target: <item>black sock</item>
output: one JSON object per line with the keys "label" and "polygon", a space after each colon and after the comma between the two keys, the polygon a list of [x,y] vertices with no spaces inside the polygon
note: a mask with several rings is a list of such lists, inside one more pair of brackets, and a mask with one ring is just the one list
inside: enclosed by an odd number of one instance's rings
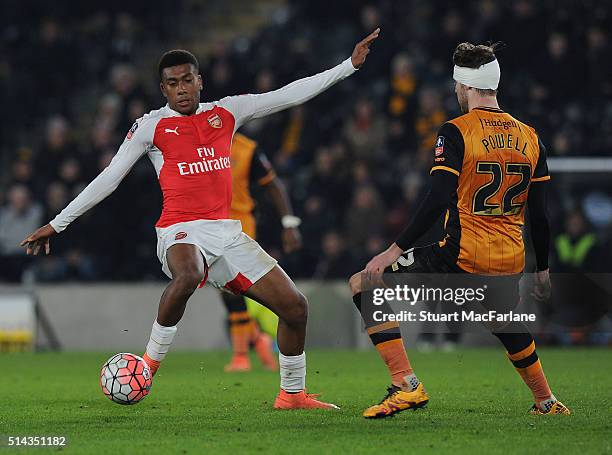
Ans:
{"label": "black sock", "polygon": [[[530,333],[497,333],[493,333],[503,344],[510,357],[528,348],[534,343],[534,339]],[[511,361],[516,368],[525,368],[537,362],[538,358],[535,348],[530,352],[528,352],[526,356],[522,356],[514,360],[510,358]]]}
{"label": "black sock", "polygon": [[373,305],[373,291],[363,291],[353,296],[353,301],[357,309],[360,313],[366,329],[373,344],[376,345],[390,340],[401,339],[401,334],[398,323],[389,323],[376,321],[374,318],[374,311],[380,311],[384,314],[391,314],[394,312],[386,300],[380,305]]}

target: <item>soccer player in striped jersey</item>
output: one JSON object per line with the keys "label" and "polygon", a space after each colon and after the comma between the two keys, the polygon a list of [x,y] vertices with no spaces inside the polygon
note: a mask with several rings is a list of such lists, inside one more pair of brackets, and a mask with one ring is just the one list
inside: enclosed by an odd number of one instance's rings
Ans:
{"label": "soccer player in striped jersey", "polygon": [[[372,288],[381,278],[387,286],[400,274],[467,274],[491,277],[510,285],[501,293],[512,298],[512,306],[519,302],[518,285],[525,263],[522,229],[526,204],[530,216],[531,230],[537,262],[535,294],[540,301],[551,295],[548,263],[550,230],[546,212],[546,195],[549,179],[545,148],[534,129],[500,109],[496,98],[500,75],[500,68],[492,46],[461,43],[453,53],[455,89],[460,107],[464,115],[447,122],[440,128],[434,150],[429,192],[409,225],[395,243],[368,263],[364,270],[349,279],[354,302],[361,313],[369,335],[389,370],[393,383],[380,403],[365,410],[364,418],[377,418],[389,416],[406,409],[423,407],[430,399],[414,372],[406,353],[397,322],[375,322],[372,310]],[[506,348],[510,360],[533,395],[535,403],[530,412],[534,414],[567,414],[571,413],[552,393],[535,349],[534,339],[525,326],[521,323],[508,328],[490,328]],[[437,243],[423,248],[411,248],[414,243],[445,213],[445,236]],[[385,313],[393,310],[386,304]]]}

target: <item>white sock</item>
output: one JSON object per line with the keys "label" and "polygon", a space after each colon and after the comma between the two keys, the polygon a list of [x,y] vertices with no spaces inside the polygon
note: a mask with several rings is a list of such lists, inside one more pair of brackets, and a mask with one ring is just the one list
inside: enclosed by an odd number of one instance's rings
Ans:
{"label": "white sock", "polygon": [[538,407],[544,412],[549,412],[554,403],[558,400],[556,398],[553,394],[549,399],[542,401],[538,403]]}
{"label": "white sock", "polygon": [[146,354],[152,359],[156,361],[162,361],[165,357],[172,343],[177,330],[176,326],[171,327],[161,326],[156,320],[153,324],[150,339],[146,347]]}
{"label": "white sock", "polygon": [[406,384],[407,388],[408,391],[412,391],[416,390],[416,389],[420,383],[420,382],[414,373],[408,375],[403,378]]}
{"label": "white sock", "polygon": [[306,361],[305,352],[296,356],[286,356],[279,352],[279,363],[280,369],[281,387],[284,391],[292,393],[299,392],[305,389],[306,365]]}

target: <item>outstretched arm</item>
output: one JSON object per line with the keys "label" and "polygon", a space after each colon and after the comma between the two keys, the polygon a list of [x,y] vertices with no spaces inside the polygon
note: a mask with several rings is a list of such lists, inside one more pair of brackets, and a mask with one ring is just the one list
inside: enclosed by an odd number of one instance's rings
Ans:
{"label": "outstretched arm", "polygon": [[28,236],[21,242],[21,246],[25,246],[27,254],[37,254],[44,245],[46,255],[50,253],[49,239],[54,235],[63,231],[71,222],[104,199],[113,192],[138,160],[146,151],[150,143],[148,138],[149,120],[143,120],[140,128],[135,124],[109,165],[65,208],[49,223]]}
{"label": "outstretched arm", "polygon": [[350,58],[335,67],[321,73],[295,81],[277,90],[261,94],[251,94],[227,97],[219,101],[220,105],[228,109],[235,117],[235,129],[252,119],[266,116],[295,106],[304,103],[352,74],[364,63],[371,44],[378,36],[381,29],[377,29],[356,45]]}

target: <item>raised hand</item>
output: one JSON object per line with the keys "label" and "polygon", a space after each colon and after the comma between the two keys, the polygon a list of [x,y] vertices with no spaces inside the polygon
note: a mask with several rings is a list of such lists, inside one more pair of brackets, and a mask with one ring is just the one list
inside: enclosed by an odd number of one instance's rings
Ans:
{"label": "raised hand", "polygon": [[361,41],[357,43],[354,49],[351,57],[351,61],[354,68],[358,68],[362,66],[365,61],[367,55],[370,51],[370,46],[378,37],[380,32],[380,28],[378,28],[369,35]]}
{"label": "raised hand", "polygon": [[25,246],[27,255],[37,255],[40,251],[43,246],[47,255],[50,253],[50,238],[57,233],[50,224],[48,224],[38,229],[23,240],[20,244],[20,246]]}

